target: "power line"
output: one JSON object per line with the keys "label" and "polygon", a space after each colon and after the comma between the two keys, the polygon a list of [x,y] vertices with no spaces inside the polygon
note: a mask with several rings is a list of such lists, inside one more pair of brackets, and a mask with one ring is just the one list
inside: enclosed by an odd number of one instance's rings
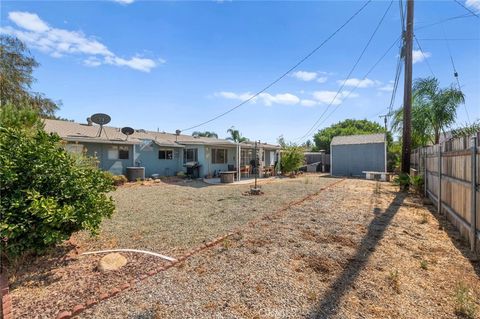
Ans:
{"label": "power line", "polygon": [[296,140],[302,140],[312,132],[315,128],[318,123],[326,113],[336,100],[339,95],[342,91],[346,84],[348,79],[350,78],[366,51],[385,18],[387,14],[393,3],[393,0],[392,0],[379,21],[374,30],[363,49],[353,65],[345,79],[333,98],[317,120],[307,132],[301,137]]}
{"label": "power line", "polygon": [[421,26],[416,28],[416,30],[419,30],[433,26],[446,22],[458,19],[460,19],[473,17],[476,15],[467,13],[467,14],[460,15],[447,18],[431,23],[427,24]]}
{"label": "power line", "polygon": [[389,104],[388,111],[386,115],[387,116],[391,115],[396,96],[397,91],[402,69],[402,55],[401,57],[402,46],[400,46],[399,50],[400,52],[398,56],[394,82],[392,93]]}
{"label": "power line", "polygon": [[457,0],[454,0],[456,3],[472,14],[478,18],[480,18],[477,14],[467,7]]}
{"label": "power line", "polygon": [[[445,41],[450,58],[451,63],[455,78],[458,86],[458,90],[462,90],[458,76],[458,72],[457,72],[452,54],[448,39],[447,38],[445,29],[442,23],[443,36],[444,34]],[[467,117],[468,124],[470,121],[469,113],[465,104],[464,103],[464,107]]]}
{"label": "power line", "polygon": [[425,41],[443,41],[447,40],[450,41],[476,41],[480,40],[480,38],[447,38],[449,39],[441,38],[421,38],[418,40]]}
{"label": "power line", "polygon": [[362,6],[362,7],[358,10],[349,18],[337,29],[321,43],[303,58],[280,76],[266,86],[262,89],[247,99],[226,111],[210,119],[193,126],[180,130],[182,131],[188,131],[195,128],[202,126],[228,114],[257,97],[264,92],[281,80],[300,65],[314,54],[347,25],[362,11],[366,8],[365,7],[373,0],[367,0]]}
{"label": "power line", "polygon": [[433,77],[436,77],[427,58],[427,57],[422,48],[420,44],[420,43],[415,35],[414,34],[414,38],[421,53]]}
{"label": "power line", "polygon": [[[362,78],[362,80],[365,80],[370,74],[378,65],[385,57],[401,38],[401,36],[399,36],[388,48],[369,70]],[[338,104],[332,112],[321,122],[317,125],[317,128],[325,122],[343,103],[343,102],[339,104]],[[345,101],[359,86],[359,84],[357,84],[352,90],[348,92],[348,93],[344,98]],[[296,141],[304,139],[308,134],[306,134]]]}

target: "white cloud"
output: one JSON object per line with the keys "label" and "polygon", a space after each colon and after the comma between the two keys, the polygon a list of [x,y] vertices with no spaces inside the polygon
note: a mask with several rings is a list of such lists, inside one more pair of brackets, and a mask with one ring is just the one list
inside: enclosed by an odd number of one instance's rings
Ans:
{"label": "white cloud", "polygon": [[424,61],[427,58],[431,57],[431,53],[429,52],[425,52],[424,50],[423,54],[421,50],[413,50],[412,53],[412,62],[413,64]]}
{"label": "white cloud", "polygon": [[317,101],[309,99],[302,99],[300,102],[300,103],[302,106],[311,107],[317,105],[318,103]]}
{"label": "white cloud", "polygon": [[337,91],[329,91],[325,90],[323,91],[315,91],[313,94],[313,98],[319,103],[323,104],[327,104],[338,105],[342,103],[344,98],[349,97],[358,97],[359,95],[355,93],[351,93],[350,91],[344,91],[340,92],[337,96]]}
{"label": "white cloud", "polygon": [[9,19],[19,26],[25,29],[30,31],[41,32],[47,31],[49,28],[47,24],[38,17],[38,15],[27,12],[11,12],[7,15]]}
{"label": "white cloud", "polygon": [[161,59],[157,61],[137,56],[127,59],[118,56],[109,50],[107,46],[92,37],[87,36],[81,32],[51,27],[36,14],[27,12],[10,12],[8,17],[18,28],[9,26],[0,28],[0,33],[12,35],[17,37],[31,47],[37,49],[54,57],[59,58],[65,55],[75,54],[84,56],[84,64],[93,67],[105,64],[128,67],[139,71],[148,72],[152,69],[165,62]]}
{"label": "white cloud", "polygon": [[480,0],[466,0],[465,3],[466,6],[473,9],[473,10],[479,12],[480,14]]}
{"label": "white cloud", "polygon": [[[260,102],[267,106],[270,106],[274,104],[293,105],[300,103],[300,98],[295,95],[288,93],[278,94],[272,95],[268,93],[262,93],[251,100],[253,103]],[[242,101],[246,100],[252,97],[254,95],[250,92],[242,93],[227,92],[223,91],[214,93],[214,96],[228,99],[232,99]]]}
{"label": "white cloud", "polygon": [[317,73],[315,72],[302,71],[299,71],[292,73],[293,74],[291,75],[297,79],[304,81],[311,81],[317,78]]}
{"label": "white cloud", "polygon": [[377,89],[380,91],[389,92],[393,91],[394,87],[392,83],[389,83]]}
{"label": "white cloud", "polygon": [[363,79],[351,78],[350,79],[342,80],[338,80],[337,83],[342,85],[345,81],[345,86],[349,86],[361,88],[366,88],[378,85],[382,84],[381,83],[381,82],[376,80],[372,80],[367,78]]}
{"label": "white cloud", "polygon": [[122,4],[130,4],[134,2],[136,0],[112,0],[115,2]]}
{"label": "white cloud", "polygon": [[318,77],[317,80],[318,83],[325,83],[328,79],[328,77],[324,76],[320,77]]}

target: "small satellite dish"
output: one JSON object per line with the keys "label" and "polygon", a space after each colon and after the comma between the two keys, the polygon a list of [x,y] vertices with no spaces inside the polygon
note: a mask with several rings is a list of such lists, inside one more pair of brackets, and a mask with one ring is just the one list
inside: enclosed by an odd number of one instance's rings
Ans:
{"label": "small satellite dish", "polygon": [[128,139],[128,136],[133,134],[136,131],[133,128],[129,127],[123,127],[121,130],[122,133],[127,136],[126,139]]}
{"label": "small satellite dish", "polygon": [[111,117],[109,115],[102,113],[98,113],[94,114],[90,117],[92,122],[102,126],[107,124],[111,121]]}
{"label": "small satellite dish", "polygon": [[111,121],[111,117],[109,115],[102,113],[95,113],[97,114],[93,114],[90,118],[92,122],[97,124],[100,125],[100,129],[98,135],[98,137],[100,137],[102,132],[103,126],[103,125],[107,124]]}

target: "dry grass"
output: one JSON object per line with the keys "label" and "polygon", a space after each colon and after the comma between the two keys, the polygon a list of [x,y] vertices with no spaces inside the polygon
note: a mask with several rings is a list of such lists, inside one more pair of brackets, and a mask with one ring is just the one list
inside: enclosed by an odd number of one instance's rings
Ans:
{"label": "dry grass", "polygon": [[79,234],[75,239],[82,250],[89,249],[100,249],[117,247],[146,249],[164,253],[179,254],[183,250],[199,244],[203,241],[221,235],[254,219],[276,210],[287,203],[316,191],[321,187],[337,180],[330,178],[322,178],[318,175],[306,175],[293,179],[288,178],[272,181],[261,185],[264,196],[245,196],[244,192],[249,191],[250,185],[209,186],[199,181],[181,181],[175,184],[167,183],[157,183],[146,186],[139,185],[123,187],[114,192],[113,196],[116,202],[117,210],[112,219],[103,222],[100,237],[90,238],[88,234]]}
{"label": "dry grass", "polygon": [[[479,269],[466,258],[468,248],[463,247],[443,230],[434,216],[419,204],[419,199],[396,193],[397,188],[387,184],[356,180],[348,180],[326,190],[310,200],[294,207],[274,218],[265,218],[242,230],[243,237],[229,242],[228,249],[220,246],[188,261],[184,268],[172,270],[150,279],[133,293],[120,295],[90,310],[84,316],[88,318],[111,318],[113,308],[117,317],[155,318],[156,306],[141,308],[142,304],[161,304],[161,318],[335,318],[433,318],[448,319],[466,315],[479,306],[480,286],[478,277]],[[429,215],[429,223],[419,223],[417,211]],[[464,282],[467,289],[456,289],[459,280]],[[426,261],[427,271],[422,268],[422,260]]]}

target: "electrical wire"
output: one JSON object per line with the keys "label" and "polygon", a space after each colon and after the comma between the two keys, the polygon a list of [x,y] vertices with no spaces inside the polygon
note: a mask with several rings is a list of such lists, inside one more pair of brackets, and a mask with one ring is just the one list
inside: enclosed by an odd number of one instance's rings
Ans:
{"label": "electrical wire", "polygon": [[[330,107],[334,104],[340,94],[343,90],[346,85],[347,81],[351,76],[355,70],[361,60],[376,34],[385,18],[393,3],[393,0],[392,0],[382,16],[361,52],[348,74],[337,91],[335,95],[331,101],[327,106],[315,123],[312,126],[305,134],[297,139],[295,140],[302,140],[312,132],[315,128],[318,123],[322,118],[328,111]],[[347,95],[348,97],[351,93],[351,90]]]}
{"label": "electrical wire", "polygon": [[447,18],[431,23],[419,26],[420,27],[416,27],[416,30],[419,30],[433,26],[446,22],[458,19],[460,19],[473,17],[476,15],[467,13],[467,14],[460,15]]}
{"label": "electrical wire", "polygon": [[309,58],[315,53],[322,47],[347,25],[359,14],[363,11],[368,4],[372,2],[372,0],[368,0],[351,16],[338,28],[320,44],[293,66],[277,78],[262,89],[256,93],[235,106],[224,112],[210,119],[193,126],[180,130],[183,131],[188,131],[198,127],[202,126],[228,114],[254,99],[274,85],[285,77]]}
{"label": "electrical wire", "polygon": [[414,38],[421,53],[428,67],[430,72],[434,78],[436,77],[433,71],[425,53],[424,52],[420,44],[420,43],[415,35],[414,34]]}
{"label": "electrical wire", "polygon": [[[402,37],[400,35],[388,48],[382,55],[368,71],[362,78],[362,80],[365,80],[374,70],[390,51],[399,41]],[[322,122],[317,125],[317,128],[322,124],[342,105],[344,100],[348,99],[348,97],[359,87],[358,83],[352,90],[348,92],[348,94],[344,97],[342,102],[338,104],[335,108]],[[303,139],[309,134],[306,134],[300,138],[296,140],[298,141]]]}
{"label": "electrical wire", "polygon": [[[447,48],[449,55],[452,67],[454,73],[454,77],[456,80],[458,88],[458,90],[462,90],[458,76],[458,73],[456,69],[453,57],[449,43],[448,39],[447,38],[445,29],[443,25],[442,23],[442,26],[443,34]],[[470,118],[469,113],[465,104],[464,105],[465,112],[467,116],[467,122],[470,123]]]}
{"label": "electrical wire", "polygon": [[473,15],[477,17],[478,18],[480,18],[477,14],[463,4],[457,0],[454,0],[455,2],[469,12]]}

